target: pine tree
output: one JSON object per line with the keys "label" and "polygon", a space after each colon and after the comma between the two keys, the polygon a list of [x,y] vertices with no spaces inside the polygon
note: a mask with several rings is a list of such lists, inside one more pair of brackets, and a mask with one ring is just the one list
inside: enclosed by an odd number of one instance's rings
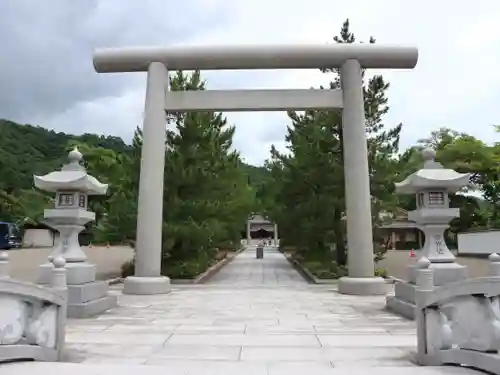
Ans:
{"label": "pine tree", "polygon": [[[191,112],[169,114],[169,123],[176,128],[167,130],[167,150],[165,172],[164,219],[164,256],[171,261],[193,258],[202,263],[210,259],[215,248],[221,246],[225,243],[237,240],[253,201],[246,177],[239,166],[240,160],[238,153],[232,150],[232,140],[235,128],[229,125],[221,113],[205,112]],[[188,76],[180,71],[170,79],[171,90],[202,90],[206,87],[198,71]]]}
{"label": "pine tree", "polygon": [[[293,123],[293,128],[289,126],[286,138],[291,156],[283,155],[273,148],[271,152],[275,160],[275,165],[271,167],[271,172],[280,178],[273,181],[280,188],[276,195],[276,200],[281,209],[276,218],[280,225],[280,233],[284,234],[285,242],[292,243],[302,249],[306,249],[319,255],[326,253],[328,240],[328,235],[335,223],[332,212],[324,208],[338,206],[339,186],[337,179],[338,174],[338,154],[340,147],[338,139],[330,136],[335,125],[331,122],[323,121],[323,117],[332,115],[325,111],[307,111],[304,115],[289,113]],[[276,161],[280,162],[276,168]]]}
{"label": "pine tree", "polygon": [[[338,264],[345,265],[347,261],[345,245],[345,227],[342,219],[345,212],[345,201],[342,120],[341,111],[309,111],[304,114],[289,113],[293,126],[288,128],[287,140],[290,156],[285,156],[273,150],[274,161],[269,164],[271,172],[280,175],[281,181],[272,181],[281,188],[276,193],[276,198],[279,202],[272,214],[278,220],[284,240],[308,249],[309,252],[326,252],[328,242],[334,242],[336,251],[336,260]],[[391,209],[394,201],[393,186],[394,171],[397,164],[394,156],[398,149],[401,124],[388,130],[383,122],[383,117],[389,110],[385,93],[389,86],[379,74],[370,78],[364,86],[366,126],[368,141],[368,154],[373,207],[372,212],[375,225],[378,225],[379,211]],[[349,27],[349,20],[345,20],[339,35],[333,38],[336,43],[353,43],[357,40]],[[322,70],[328,74],[333,74],[333,78],[329,84],[330,89],[340,89],[339,69],[334,68]],[[375,43],[375,38],[370,38],[370,43]]]}
{"label": "pine tree", "polygon": [[112,170],[113,174],[101,172],[101,174],[111,178],[110,183],[111,192],[106,199],[106,215],[98,224],[96,231],[96,242],[120,243],[127,242],[134,243],[136,234],[138,193],[142,141],[142,132],[140,128],[136,128],[132,142],[132,147],[128,153],[118,154],[114,154],[113,159],[113,163],[108,165],[108,170]]}
{"label": "pine tree", "polygon": [[[233,126],[229,126],[221,113],[205,112],[192,112],[188,113],[167,113],[166,144],[164,179],[163,220],[163,272],[171,276],[193,275],[204,270],[214,257],[216,248],[237,243],[241,230],[254,203],[254,194],[241,167],[239,154],[232,149],[232,140],[235,130]],[[135,239],[138,191],[142,142],[142,133],[140,129],[136,129],[131,149],[127,152],[116,157],[114,169],[121,176],[121,180],[113,179],[113,193],[108,202],[107,217],[100,223],[98,232],[100,238],[111,242]],[[170,90],[203,90],[205,86],[198,71],[188,76],[182,72],[178,72],[170,78]],[[185,267],[195,267],[188,271]]]}

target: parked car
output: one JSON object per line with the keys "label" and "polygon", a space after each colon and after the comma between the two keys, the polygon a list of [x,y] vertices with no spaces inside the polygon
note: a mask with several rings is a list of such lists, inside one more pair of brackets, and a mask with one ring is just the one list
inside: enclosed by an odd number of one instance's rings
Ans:
{"label": "parked car", "polygon": [[0,249],[8,250],[12,248],[20,248],[22,244],[22,240],[19,228],[16,224],[7,222],[0,222]]}

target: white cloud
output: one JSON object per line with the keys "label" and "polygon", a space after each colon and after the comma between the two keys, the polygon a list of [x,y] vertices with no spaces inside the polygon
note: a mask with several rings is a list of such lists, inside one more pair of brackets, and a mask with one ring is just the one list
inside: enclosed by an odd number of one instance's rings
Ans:
{"label": "white cloud", "polygon": [[[453,0],[409,2],[394,0],[360,0],[340,3],[327,0],[292,1],[244,0],[230,2],[221,0],[197,0],[198,7],[191,7],[190,15],[170,14],[165,3],[163,22],[182,28],[194,28],[181,43],[198,44],[321,43],[329,41],[337,34],[343,21],[349,17],[354,32],[361,41],[373,35],[379,43],[400,44],[416,44],[419,48],[419,63],[414,71],[388,71],[382,72],[391,83],[389,94],[391,111],[386,120],[388,125],[405,124],[402,138],[403,146],[407,146],[441,126],[449,126],[489,141],[495,140],[496,135],[490,125],[497,122],[495,109],[500,99],[500,72],[496,66],[500,58],[500,3],[486,0],[470,3],[459,3]],[[91,102],[81,103],[61,114],[46,120],[48,125],[58,128],[63,123],[77,119],[82,129],[124,135],[131,134],[142,114],[145,79],[134,79],[127,91]],[[249,162],[261,164],[267,156],[271,143],[282,144],[288,120],[284,113],[230,113],[227,118],[237,126],[235,145]],[[209,72],[205,74],[209,88],[304,88],[328,83],[328,77],[316,71],[255,71],[251,72]],[[135,24],[154,22],[158,35],[152,34],[154,28],[148,28],[151,41],[162,40],[158,37],[164,30],[158,16],[152,20],[135,18],[131,14],[122,12],[121,17],[131,17],[127,22],[120,18],[120,23],[129,25],[128,33],[132,35]],[[216,13],[221,21],[208,28],[206,24],[197,28],[197,22],[187,22],[188,16],[197,21],[205,11],[213,18]],[[144,44],[150,44],[147,36],[142,35]],[[119,22],[115,16],[109,22]],[[99,25],[106,25],[101,18]]]}
{"label": "white cloud", "polygon": [[71,124],[71,130],[77,134],[84,133],[94,133],[118,136],[128,140],[132,138],[135,128],[142,125],[142,121],[144,106],[144,102],[145,88],[139,86],[138,88],[132,90],[128,90],[117,96],[101,98],[100,100],[94,101],[80,102],[70,108],[66,111],[50,118],[41,118],[35,122],[58,130],[58,124]]}

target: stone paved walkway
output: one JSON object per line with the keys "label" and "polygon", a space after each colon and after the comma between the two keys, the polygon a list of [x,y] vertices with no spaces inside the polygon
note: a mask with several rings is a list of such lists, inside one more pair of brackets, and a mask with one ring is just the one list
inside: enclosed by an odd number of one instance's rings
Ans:
{"label": "stone paved walkway", "polygon": [[263,260],[256,260],[254,250],[245,250],[206,285],[175,286],[171,294],[154,296],[133,296],[120,294],[119,307],[93,319],[71,320],[67,329],[68,361],[74,363],[56,364],[33,363],[8,365],[0,368],[1,375],[15,375],[46,371],[53,374],[92,375],[117,373],[121,375],[136,374],[235,374],[239,375],[348,374],[421,375],[444,374],[478,374],[474,371],[455,367],[430,368],[415,367],[410,360],[416,343],[414,324],[384,311],[384,299],[380,297],[356,297],[339,295],[332,286],[308,285],[279,252],[267,248]]}
{"label": "stone paved walkway", "polygon": [[254,248],[249,249],[238,255],[229,265],[225,267],[217,274],[209,280],[206,284],[213,285],[221,285],[219,284],[246,286],[255,286],[264,285],[266,286],[285,285],[289,286],[298,284],[303,285],[307,283],[297,271],[291,267],[289,263],[283,255],[274,248],[270,247],[265,249],[265,258],[262,260],[257,260]]}

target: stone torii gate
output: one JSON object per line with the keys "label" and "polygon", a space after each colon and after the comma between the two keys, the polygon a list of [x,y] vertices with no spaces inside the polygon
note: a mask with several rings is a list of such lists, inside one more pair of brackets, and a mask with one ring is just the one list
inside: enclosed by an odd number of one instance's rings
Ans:
{"label": "stone torii gate", "polygon": [[[93,58],[95,70],[100,73],[127,72],[147,72],[147,81],[138,207],[135,275],[127,278],[124,284],[124,294],[160,294],[170,292],[170,279],[161,275],[162,216],[165,140],[166,111],[274,111],[342,108],[346,197],[348,258],[348,276],[340,279],[339,288],[340,293],[360,295],[386,294],[386,286],[383,278],[374,277],[373,245],[369,178],[361,68],[385,69],[410,69],[415,67],[418,59],[418,50],[414,47],[405,47],[363,44],[350,45],[332,44],[315,45],[208,46],[143,47],[99,49],[95,51]],[[274,90],[216,90],[173,92],[168,90],[168,70],[240,70],[263,69],[317,69],[322,68],[340,68],[342,90],[320,89]]]}

